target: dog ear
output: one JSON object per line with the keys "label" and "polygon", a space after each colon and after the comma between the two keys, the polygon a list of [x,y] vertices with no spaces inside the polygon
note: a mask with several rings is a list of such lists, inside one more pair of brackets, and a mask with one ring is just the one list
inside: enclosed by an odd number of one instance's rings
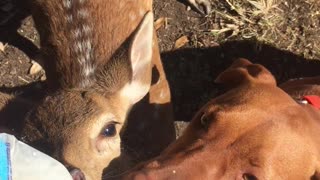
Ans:
{"label": "dog ear", "polygon": [[224,71],[217,77],[215,81],[216,83],[220,83],[230,88],[236,87],[243,84],[248,83],[254,82],[272,84],[272,85],[276,85],[276,81],[272,74],[263,66],[259,64],[252,64],[249,60],[241,58],[240,58],[235,61],[234,61],[232,65]]}
{"label": "dog ear", "polygon": [[215,80],[216,83],[219,83],[224,85],[229,88],[232,88],[237,86],[243,83],[243,82],[246,78],[247,74],[245,70],[245,67],[253,63],[251,63],[251,62],[246,59],[237,59],[224,71],[218,75],[218,76]]}

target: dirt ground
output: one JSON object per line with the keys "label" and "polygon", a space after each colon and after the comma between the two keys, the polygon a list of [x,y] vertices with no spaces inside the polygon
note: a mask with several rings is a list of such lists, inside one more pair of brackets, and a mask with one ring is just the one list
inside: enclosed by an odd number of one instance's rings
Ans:
{"label": "dirt ground", "polygon": [[[289,79],[305,76],[320,75],[320,38],[317,34],[320,34],[320,1],[316,0],[220,0],[212,0],[212,11],[207,16],[203,16],[189,8],[182,1],[170,0],[154,0],[155,19],[164,18],[163,25],[157,30],[164,65],[171,88],[175,115],[177,120],[189,121],[196,110],[210,98],[219,94],[221,87],[213,82],[215,77],[231,63],[234,58],[243,57],[262,64],[272,71],[279,83]],[[29,73],[38,50],[39,39],[28,11],[23,3],[17,0],[0,0],[0,91],[23,95],[30,98],[41,93],[43,88],[44,72]],[[181,43],[180,48],[175,48],[175,43],[180,37],[184,37],[185,43]]]}

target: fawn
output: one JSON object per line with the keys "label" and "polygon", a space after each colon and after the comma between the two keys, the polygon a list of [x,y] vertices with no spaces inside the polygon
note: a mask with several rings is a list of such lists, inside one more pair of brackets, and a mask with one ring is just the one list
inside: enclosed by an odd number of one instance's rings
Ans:
{"label": "fawn", "polygon": [[[71,169],[76,169],[71,173],[76,178],[94,179],[109,178],[106,176],[102,177],[106,170],[120,158],[123,153],[137,152],[142,151],[138,157],[131,157],[132,162],[147,159],[156,155],[175,139],[169,88],[162,66],[156,37],[153,26],[152,0],[54,0],[30,0],[30,6],[36,27],[40,35],[41,52],[40,56],[46,73],[49,93],[38,105],[29,112],[19,135],[22,140],[51,155],[62,162]],[[131,166],[131,162],[127,161],[120,165]],[[126,151],[126,147],[130,147],[131,151]],[[123,140],[119,140],[121,135]],[[122,149],[120,144],[124,144]]]}

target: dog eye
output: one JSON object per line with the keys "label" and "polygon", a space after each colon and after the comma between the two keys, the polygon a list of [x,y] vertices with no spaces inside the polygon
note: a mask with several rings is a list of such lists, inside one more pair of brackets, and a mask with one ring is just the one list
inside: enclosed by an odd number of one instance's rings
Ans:
{"label": "dog eye", "polygon": [[202,126],[206,127],[207,129],[210,120],[206,113],[204,112],[201,116],[200,121]]}
{"label": "dog eye", "polygon": [[113,137],[117,134],[116,123],[113,122],[113,123],[108,124],[104,129],[102,133],[104,135],[102,136],[109,137]]}
{"label": "dog eye", "polygon": [[243,175],[243,180],[257,180],[259,179],[255,176],[251,174],[246,173],[244,174]]}

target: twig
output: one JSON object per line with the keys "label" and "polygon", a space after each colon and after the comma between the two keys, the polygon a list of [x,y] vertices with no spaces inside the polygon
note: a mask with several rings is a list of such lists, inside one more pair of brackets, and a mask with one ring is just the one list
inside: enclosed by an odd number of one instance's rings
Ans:
{"label": "twig", "polygon": [[25,79],[20,76],[18,76],[19,79],[27,83],[29,83],[31,82]]}

